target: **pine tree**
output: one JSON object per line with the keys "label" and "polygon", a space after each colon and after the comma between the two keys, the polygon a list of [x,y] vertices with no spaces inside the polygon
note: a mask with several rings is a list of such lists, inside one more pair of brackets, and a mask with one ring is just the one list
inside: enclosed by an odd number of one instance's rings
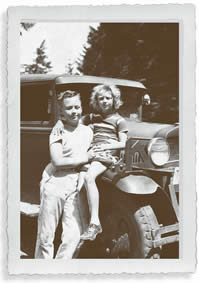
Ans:
{"label": "pine tree", "polygon": [[43,40],[40,46],[36,50],[36,57],[33,61],[35,62],[32,64],[24,64],[25,72],[25,73],[34,74],[44,74],[49,72],[52,68],[51,63],[47,58],[48,58],[45,52],[46,47],[45,46],[45,40]]}
{"label": "pine tree", "polygon": [[27,23],[21,22],[23,23],[20,23],[21,28],[20,33],[21,36],[23,32],[23,30],[27,31],[32,28],[35,24],[33,23]]}
{"label": "pine tree", "polygon": [[78,63],[75,59],[75,61],[72,61],[69,59],[65,67],[65,73],[69,75],[79,75],[80,73],[78,69],[77,68]]}
{"label": "pine tree", "polygon": [[65,67],[65,70],[66,74],[72,75],[74,71],[74,67],[72,63],[69,61]]}
{"label": "pine tree", "polygon": [[[159,99],[164,118],[168,116],[165,111],[166,105],[171,102],[174,96],[178,102],[179,81],[178,71],[179,65],[179,53],[178,23],[101,23],[97,29],[91,28],[88,36],[86,48],[84,47],[82,58],[79,58],[78,64],[78,68],[83,74],[110,77],[121,78],[139,81],[144,83],[152,97],[153,102]],[[177,107],[175,112],[178,112]]]}

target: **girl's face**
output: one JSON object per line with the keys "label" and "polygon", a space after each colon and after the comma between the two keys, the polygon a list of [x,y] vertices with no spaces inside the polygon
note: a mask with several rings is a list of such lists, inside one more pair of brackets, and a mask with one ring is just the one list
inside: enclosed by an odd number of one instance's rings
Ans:
{"label": "girl's face", "polygon": [[74,97],[70,97],[64,98],[64,99],[62,103],[62,114],[64,119],[66,123],[72,126],[76,126],[79,122],[79,120],[81,117],[82,111],[81,102],[78,96],[72,96]]}
{"label": "girl's face", "polygon": [[108,91],[103,94],[98,94],[97,97],[97,101],[100,112],[105,113],[103,114],[108,114],[112,112],[113,108],[113,97],[111,91]]}

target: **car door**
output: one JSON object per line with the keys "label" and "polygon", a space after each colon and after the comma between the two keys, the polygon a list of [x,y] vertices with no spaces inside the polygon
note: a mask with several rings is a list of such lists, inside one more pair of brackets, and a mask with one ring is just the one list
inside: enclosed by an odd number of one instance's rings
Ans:
{"label": "car door", "polygon": [[41,178],[42,172],[49,161],[49,153],[48,142],[50,131],[51,131],[54,119],[53,107],[52,102],[54,101],[53,94],[52,82],[42,81],[37,82],[29,82],[21,85],[21,201],[33,204],[39,204],[40,200],[39,185]]}

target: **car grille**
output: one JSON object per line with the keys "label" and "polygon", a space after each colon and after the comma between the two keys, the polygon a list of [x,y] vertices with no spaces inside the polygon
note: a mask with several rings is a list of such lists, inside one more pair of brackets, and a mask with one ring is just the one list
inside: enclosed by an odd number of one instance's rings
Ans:
{"label": "car grille", "polygon": [[125,155],[125,161],[129,169],[133,167],[146,168],[146,169],[159,168],[159,169],[179,166],[179,145],[178,138],[174,137],[176,138],[171,138],[166,141],[169,143],[170,151],[170,156],[168,162],[163,166],[159,167],[155,166],[148,155],[147,148],[149,143],[149,139],[144,139],[138,140],[131,138],[131,143],[128,150]]}
{"label": "car grille", "polygon": [[132,164],[139,164],[144,162],[139,152],[134,152],[134,154],[132,156]]}

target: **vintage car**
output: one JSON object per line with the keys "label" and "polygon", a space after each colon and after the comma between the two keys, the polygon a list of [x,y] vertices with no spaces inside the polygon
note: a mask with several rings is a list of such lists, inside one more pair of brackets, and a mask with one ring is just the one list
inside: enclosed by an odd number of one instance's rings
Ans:
{"label": "vintage car", "polygon": [[[59,118],[59,108],[57,102],[57,95],[62,91],[68,89],[78,91],[81,95],[83,110],[83,115],[90,113],[89,100],[92,88],[99,84],[114,84],[120,88],[124,104],[118,112],[126,119],[129,131],[125,150],[121,151],[120,160],[117,166],[113,166],[97,179],[100,196],[100,217],[104,232],[98,236],[95,241],[80,242],[73,257],[85,258],[179,258],[179,179],[179,124],[172,124],[150,123],[143,119],[147,106],[150,102],[150,98],[145,87],[142,83],[128,80],[88,76],[76,76],[47,74],[29,75],[23,74],[21,78],[21,258],[33,258],[37,229],[37,219],[40,201],[40,183],[42,171],[49,162],[48,138],[53,126]],[[80,191],[79,203],[82,219],[82,227],[87,228],[89,217],[85,188]],[[59,244],[61,227],[59,227],[55,240],[55,247]]]}

